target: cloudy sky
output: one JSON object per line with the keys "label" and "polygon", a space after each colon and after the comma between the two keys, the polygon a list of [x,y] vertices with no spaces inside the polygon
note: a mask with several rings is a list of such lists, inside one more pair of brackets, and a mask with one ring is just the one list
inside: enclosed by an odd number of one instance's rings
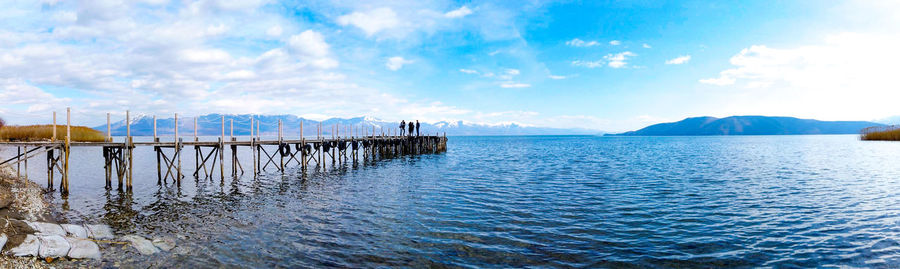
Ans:
{"label": "cloudy sky", "polygon": [[125,110],[162,116],[220,113],[294,114],[311,118],[373,116],[387,120],[418,119],[430,122],[444,120],[494,124],[514,122],[525,125],[621,131],[691,116],[779,115],[830,120],[872,120],[900,114],[900,78],[894,65],[900,61],[900,5],[895,1],[592,1],[577,2],[511,1],[247,1],[227,0],[61,1],[0,1],[0,116],[13,124],[47,123],[51,112],[73,107],[75,123],[91,125],[104,123],[107,111],[120,118]]}

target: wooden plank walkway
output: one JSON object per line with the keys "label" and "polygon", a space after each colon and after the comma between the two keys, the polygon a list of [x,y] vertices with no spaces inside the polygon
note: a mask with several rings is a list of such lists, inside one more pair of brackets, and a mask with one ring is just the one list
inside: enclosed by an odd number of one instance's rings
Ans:
{"label": "wooden plank walkway", "polygon": [[[138,147],[152,147],[156,155],[158,184],[168,183],[169,179],[179,184],[184,177],[182,163],[182,152],[185,147],[193,147],[195,160],[194,177],[211,177],[217,169],[222,180],[225,176],[225,148],[231,148],[231,176],[244,174],[244,168],[239,159],[239,147],[248,147],[253,160],[252,169],[254,177],[271,167],[283,173],[289,165],[295,165],[305,170],[311,167],[326,170],[329,160],[333,166],[347,161],[372,160],[402,155],[437,153],[446,151],[447,135],[399,136],[391,129],[378,131],[374,125],[371,130],[360,126],[341,126],[337,124],[331,126],[331,139],[323,136],[324,125],[318,123],[315,138],[311,139],[299,135],[294,139],[285,139],[282,121],[278,121],[278,136],[274,139],[261,139],[259,130],[260,122],[251,117],[250,136],[242,140],[234,135],[234,125],[231,119],[231,134],[226,140],[225,131],[225,115],[221,118],[221,136],[215,141],[201,141],[197,135],[197,122],[195,117],[193,141],[186,141],[178,135],[178,113],[174,119],[174,136],[162,138],[157,135],[156,115],[153,119],[153,139],[148,142],[135,142],[131,132],[130,111],[126,111],[126,135],[123,142],[115,142],[111,135],[110,114],[107,112],[107,125],[106,142],[74,142],[70,140],[71,110],[67,107],[66,135],[58,140],[56,132],[56,112],[53,113],[53,138],[46,141],[18,141],[0,142],[0,147],[14,147],[18,150],[14,157],[0,161],[0,165],[15,165],[17,173],[27,176],[28,160],[45,154],[47,165],[47,188],[54,189],[54,175],[60,174],[59,191],[68,195],[69,158],[72,147],[102,147],[107,188],[112,188],[112,178],[117,178],[119,189],[132,190],[133,150]],[[304,127],[302,121],[299,128],[302,135]],[[341,130],[350,135],[340,136]]]}

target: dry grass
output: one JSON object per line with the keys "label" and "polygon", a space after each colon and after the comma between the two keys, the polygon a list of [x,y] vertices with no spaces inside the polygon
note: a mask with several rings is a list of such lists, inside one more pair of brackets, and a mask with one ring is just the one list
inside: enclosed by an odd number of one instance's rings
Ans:
{"label": "dry grass", "polygon": [[[29,125],[27,126],[5,126],[0,129],[0,141],[46,141],[51,140],[53,133],[53,125]],[[72,141],[83,142],[101,142],[105,141],[105,135],[99,131],[83,126],[71,126]],[[57,140],[64,140],[66,133],[66,126],[57,125]]]}
{"label": "dry grass", "polygon": [[861,137],[862,140],[870,140],[893,141],[900,141],[900,126],[887,126],[885,127],[870,127],[862,130]]}

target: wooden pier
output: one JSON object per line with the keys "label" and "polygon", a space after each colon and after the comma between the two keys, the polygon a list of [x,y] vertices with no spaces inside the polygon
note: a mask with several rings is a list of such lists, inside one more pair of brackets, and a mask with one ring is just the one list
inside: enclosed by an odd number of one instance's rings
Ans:
{"label": "wooden pier", "polygon": [[69,190],[69,160],[72,147],[101,147],[104,160],[106,187],[111,189],[113,178],[117,180],[117,188],[131,191],[133,184],[133,152],[136,147],[152,147],[156,155],[158,184],[171,182],[179,184],[184,177],[182,162],[182,152],[185,147],[193,147],[195,162],[192,175],[196,178],[212,178],[216,170],[221,179],[225,179],[225,149],[230,148],[231,176],[244,175],[244,165],[239,162],[239,148],[245,147],[252,157],[252,172],[254,176],[267,171],[275,170],[282,173],[291,166],[306,170],[311,168],[326,170],[330,161],[332,167],[347,162],[365,161],[404,155],[438,153],[446,150],[447,135],[399,136],[392,128],[330,125],[331,138],[323,136],[325,127],[320,122],[316,127],[316,138],[308,138],[302,135],[304,126],[300,123],[300,134],[290,138],[284,135],[282,123],[279,119],[277,138],[268,140],[261,139],[259,129],[260,121],[250,117],[250,138],[243,141],[234,136],[233,118],[229,121],[230,133],[226,140],[226,118],[222,115],[221,126],[221,136],[215,141],[200,141],[197,131],[197,122],[195,117],[193,141],[185,141],[178,133],[178,113],[174,118],[174,136],[165,141],[157,134],[156,116],[153,117],[153,140],[148,142],[134,142],[131,132],[130,112],[126,111],[126,134],[124,141],[116,142],[111,135],[110,114],[107,112],[107,128],[105,142],[74,142],[70,140],[71,110],[67,107],[66,134],[59,140],[56,132],[56,112],[53,113],[53,138],[47,141],[9,142],[0,142],[0,147],[17,148],[14,157],[0,161],[0,166],[15,166],[17,173],[27,178],[28,160],[44,154],[47,162],[47,187],[53,190],[55,175],[60,174],[59,191],[66,195]]}

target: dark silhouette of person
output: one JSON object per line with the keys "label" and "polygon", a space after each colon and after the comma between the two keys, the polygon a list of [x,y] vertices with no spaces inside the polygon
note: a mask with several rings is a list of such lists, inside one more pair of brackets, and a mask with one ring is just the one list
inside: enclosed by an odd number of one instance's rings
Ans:
{"label": "dark silhouette of person", "polygon": [[416,130],[416,136],[419,136],[420,134],[420,124],[418,120],[416,120],[415,128]]}
{"label": "dark silhouette of person", "polygon": [[414,128],[415,127],[413,122],[411,120],[408,124],[408,135],[411,136],[412,136],[412,135]]}
{"label": "dark silhouette of person", "polygon": [[404,134],[405,129],[406,125],[406,123],[404,119],[403,122],[402,120],[399,127],[400,129],[400,133],[402,137]]}

